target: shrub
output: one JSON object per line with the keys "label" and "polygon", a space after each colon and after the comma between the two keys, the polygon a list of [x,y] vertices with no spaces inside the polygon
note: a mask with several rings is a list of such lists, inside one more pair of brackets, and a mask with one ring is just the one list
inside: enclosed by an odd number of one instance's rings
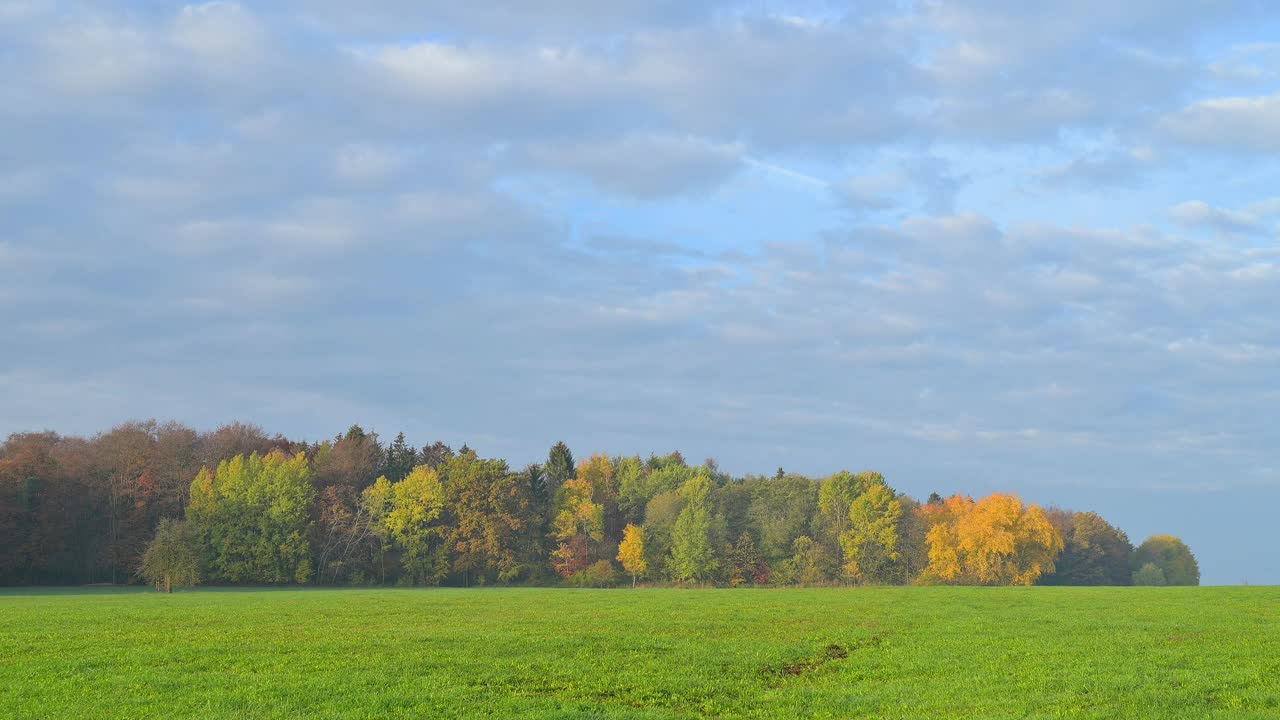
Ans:
{"label": "shrub", "polygon": [[576,587],[589,587],[596,588],[613,587],[618,583],[618,575],[612,563],[607,560],[600,560],[570,577],[570,583]]}
{"label": "shrub", "polygon": [[1133,585],[1138,586],[1166,586],[1167,584],[1164,572],[1161,568],[1153,563],[1146,563],[1137,571],[1133,575]]}

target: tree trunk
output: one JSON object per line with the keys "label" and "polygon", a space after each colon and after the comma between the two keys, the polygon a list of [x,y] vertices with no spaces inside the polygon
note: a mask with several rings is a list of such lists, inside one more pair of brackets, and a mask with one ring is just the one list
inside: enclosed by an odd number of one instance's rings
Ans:
{"label": "tree trunk", "polygon": [[171,594],[172,592],[172,583],[170,575],[165,575],[165,592]]}
{"label": "tree trunk", "polygon": [[637,582],[637,577],[634,573],[633,576],[633,589],[636,588]]}

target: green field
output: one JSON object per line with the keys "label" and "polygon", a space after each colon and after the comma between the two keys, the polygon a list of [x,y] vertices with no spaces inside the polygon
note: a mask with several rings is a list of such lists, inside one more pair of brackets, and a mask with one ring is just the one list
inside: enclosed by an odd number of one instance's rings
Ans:
{"label": "green field", "polygon": [[590,718],[1280,718],[1280,588],[887,588],[830,590],[629,590],[493,589],[469,590],[210,590],[164,595],[138,591],[7,591],[0,595],[0,718],[483,717]]}

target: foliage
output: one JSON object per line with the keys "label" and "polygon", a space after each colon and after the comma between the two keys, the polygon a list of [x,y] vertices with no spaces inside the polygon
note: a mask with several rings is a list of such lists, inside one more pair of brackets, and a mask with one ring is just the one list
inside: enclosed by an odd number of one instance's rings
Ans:
{"label": "foliage", "polygon": [[763,563],[751,534],[743,531],[728,553],[728,581],[731,586],[760,582],[760,577]]}
{"label": "foliage", "polygon": [[712,578],[719,565],[714,553],[711,535],[712,524],[708,500],[712,485],[710,478],[698,473],[681,488],[680,493],[685,502],[672,531],[671,554],[671,571],[673,579],[682,582],[705,582]]}
{"label": "foliage", "polygon": [[1015,496],[995,493],[975,503],[970,497],[954,496],[940,505],[927,505],[924,510],[932,525],[928,535],[930,563],[921,577],[926,582],[984,585],[1030,585],[1043,574],[1054,570],[1054,560],[1063,547],[1062,538],[1041,509],[1033,505],[1025,506]]}
{"label": "foliage", "polygon": [[593,588],[604,588],[616,586],[618,579],[616,570],[610,561],[602,559],[595,562],[585,569],[574,574],[569,580],[569,584],[576,587]]}
{"label": "foliage", "polygon": [[645,539],[643,527],[632,524],[628,524],[624,529],[623,539],[619,546],[617,559],[622,565],[625,571],[632,576],[634,588],[638,576],[644,575],[648,570],[648,565],[645,555]]}
{"label": "foliage", "polygon": [[557,491],[555,505],[557,509],[553,526],[553,536],[560,543],[552,555],[552,565],[563,578],[569,578],[585,569],[591,562],[592,543],[598,543],[604,539],[604,507],[592,500],[594,488],[589,480],[575,477],[564,481]]}
{"label": "foliage", "polygon": [[1133,573],[1132,578],[1132,584],[1136,586],[1164,586],[1168,585],[1164,572],[1162,568],[1153,563],[1149,562],[1141,566],[1141,568]]}
{"label": "foliage", "polygon": [[189,587],[200,583],[202,565],[200,537],[194,525],[165,517],[158,525],[155,536],[144,551],[139,568],[139,574],[159,590],[171,594],[173,587]]}
{"label": "foliage", "polygon": [[546,481],[549,491],[554,494],[565,481],[576,477],[576,467],[572,453],[566,444],[562,441],[556,443],[549,451],[547,463],[543,466]]}
{"label": "foliage", "polygon": [[530,521],[531,496],[528,483],[517,475],[510,473],[505,462],[500,460],[482,460],[472,453],[458,455],[447,464],[448,490],[448,503],[452,516],[444,532],[454,555],[454,568],[471,580],[510,582],[518,578],[524,570],[521,560],[521,544],[526,526]]}
{"label": "foliage", "polygon": [[291,456],[277,449],[266,455],[239,456],[219,464],[216,470],[203,469],[192,483],[187,514],[205,542],[210,579],[221,582],[242,583],[268,583],[305,582],[311,577],[310,508],[316,494],[311,479],[311,468],[304,452]]}
{"label": "foliage", "polygon": [[400,482],[392,483],[384,476],[364,492],[364,501],[369,517],[380,529],[379,536],[386,542],[391,542],[400,553],[403,572],[402,581],[408,584],[438,584],[448,572],[447,553],[442,541],[443,529],[438,522],[445,505],[444,490],[436,470],[426,465],[420,465]]}
{"label": "foliage", "polygon": [[1064,535],[1064,549],[1056,564],[1055,572],[1041,578],[1042,584],[1061,585],[1129,585],[1131,576],[1130,557],[1134,550],[1126,534],[1108,523],[1096,513],[1088,512],[1068,513],[1069,525]]}
{"label": "foliage", "polygon": [[866,486],[849,507],[847,528],[839,538],[845,561],[842,569],[845,576],[857,582],[866,583],[888,583],[893,579],[895,562],[899,559],[898,546],[898,525],[902,515],[902,506],[882,479]]}
{"label": "foliage", "polygon": [[754,494],[749,511],[750,520],[757,529],[761,552],[767,562],[775,566],[791,557],[795,540],[801,536],[810,536],[813,518],[818,510],[818,485],[806,477],[787,475],[781,478],[770,480],[757,479],[753,482]]}
{"label": "foliage", "polygon": [[790,559],[785,562],[775,581],[781,583],[791,583],[810,586],[828,583],[834,575],[836,560],[827,550],[825,546],[806,536],[802,536],[793,541],[793,553]]}
{"label": "foliage", "polygon": [[1169,535],[1155,535],[1147,539],[1134,551],[1131,562],[1133,567],[1139,569],[1149,563],[1156,565],[1162,571],[1168,586],[1191,586],[1198,585],[1200,575],[1197,561],[1188,546],[1179,538]]}
{"label": "foliage", "polygon": [[1153,539],[1137,554],[1122,532],[1094,513],[1028,508],[991,498],[957,503],[932,496],[926,505],[893,491],[878,472],[838,473],[822,480],[795,474],[733,478],[711,460],[692,468],[679,452],[641,457],[597,454],[575,464],[568,446],[559,442],[548,454],[548,462],[513,473],[504,462],[436,442],[416,451],[402,432],[388,446],[358,425],[321,443],[299,443],[242,423],[200,433],[174,423],[127,422],[89,439],[40,433],[15,434],[0,444],[0,584],[141,582],[133,573],[163,518],[187,516],[198,536],[206,580],[216,583],[452,584],[568,581],[600,561],[618,559],[630,525],[643,530],[645,577],[658,580],[739,585],[749,583],[954,583],[1127,584],[1147,561],[1159,567],[1170,584],[1198,582],[1196,560],[1180,541]]}

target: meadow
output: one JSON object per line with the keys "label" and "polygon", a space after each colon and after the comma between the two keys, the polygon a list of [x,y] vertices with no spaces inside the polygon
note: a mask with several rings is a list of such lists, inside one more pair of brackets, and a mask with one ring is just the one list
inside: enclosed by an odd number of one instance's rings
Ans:
{"label": "meadow", "polygon": [[249,718],[473,718],[1280,718],[1280,588],[907,588],[726,590],[408,589],[197,590],[166,595],[138,590],[8,590],[0,592],[0,718]]}

